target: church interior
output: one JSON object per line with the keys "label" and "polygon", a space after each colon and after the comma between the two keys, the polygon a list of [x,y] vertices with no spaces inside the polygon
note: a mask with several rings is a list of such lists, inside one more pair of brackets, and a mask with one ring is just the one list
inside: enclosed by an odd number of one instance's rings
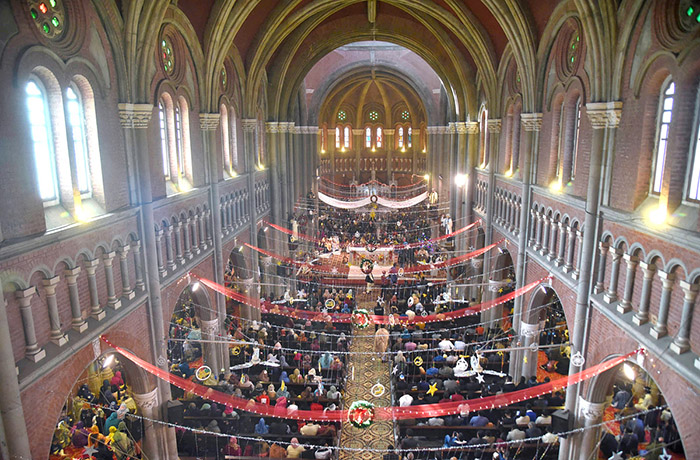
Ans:
{"label": "church interior", "polygon": [[0,375],[0,460],[128,460],[377,459],[390,460],[699,459],[700,451],[700,314],[694,314],[700,285],[700,0],[0,0]]}

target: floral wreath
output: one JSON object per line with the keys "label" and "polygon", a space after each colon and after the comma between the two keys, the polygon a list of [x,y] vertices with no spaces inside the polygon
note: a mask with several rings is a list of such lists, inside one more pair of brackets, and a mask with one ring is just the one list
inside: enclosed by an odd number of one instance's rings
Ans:
{"label": "floral wreath", "polygon": [[196,370],[195,374],[198,380],[203,381],[207,380],[210,376],[211,376],[212,372],[211,368],[208,366],[201,366]]}
{"label": "floral wreath", "polygon": [[363,274],[368,275],[373,271],[374,265],[373,261],[371,261],[371,260],[366,258],[361,261],[360,266],[361,270]]}
{"label": "floral wreath", "polygon": [[366,428],[372,425],[375,416],[373,404],[367,401],[361,400],[353,402],[348,411],[348,419],[352,425],[358,428]]}
{"label": "floral wreath", "polygon": [[373,204],[378,202],[378,196],[376,194],[372,194],[370,197],[370,202],[373,203]]}
{"label": "floral wreath", "polygon": [[333,299],[327,299],[325,302],[325,307],[330,308],[328,309],[333,309],[335,306],[335,300]]}
{"label": "floral wreath", "polygon": [[351,319],[353,324],[357,327],[361,329],[367,328],[372,322],[371,317],[368,311],[364,309],[356,309],[352,314]]}

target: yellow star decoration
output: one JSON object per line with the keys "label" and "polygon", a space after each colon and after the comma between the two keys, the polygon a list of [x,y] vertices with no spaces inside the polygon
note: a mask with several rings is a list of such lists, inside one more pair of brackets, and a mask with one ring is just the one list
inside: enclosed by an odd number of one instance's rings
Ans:
{"label": "yellow star decoration", "polygon": [[280,387],[280,391],[284,391],[286,387],[285,383],[286,382],[282,381]]}
{"label": "yellow star decoration", "polygon": [[496,353],[498,354],[498,355],[502,357],[504,356],[504,352],[502,351],[500,351]]}
{"label": "yellow star decoration", "polygon": [[427,390],[426,394],[433,396],[438,390],[437,389],[437,383],[435,383],[429,386],[429,390]]}
{"label": "yellow star decoration", "polygon": [[523,361],[526,365],[528,361],[528,360],[527,356],[526,355],[523,359]]}

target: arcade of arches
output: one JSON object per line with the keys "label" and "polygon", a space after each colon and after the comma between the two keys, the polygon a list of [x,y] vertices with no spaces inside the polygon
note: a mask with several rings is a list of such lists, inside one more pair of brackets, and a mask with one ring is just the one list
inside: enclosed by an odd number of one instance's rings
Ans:
{"label": "arcade of arches", "polygon": [[395,0],[151,0],[0,0],[0,389],[0,460],[313,458],[320,459],[700,459],[700,315],[694,312],[700,287],[700,3],[696,0],[417,1]]}

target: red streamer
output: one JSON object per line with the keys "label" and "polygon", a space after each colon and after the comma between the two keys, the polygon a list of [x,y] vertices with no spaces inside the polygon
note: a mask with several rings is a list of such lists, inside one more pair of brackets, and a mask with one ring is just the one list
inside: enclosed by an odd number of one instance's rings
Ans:
{"label": "red streamer", "polygon": [[[375,407],[375,419],[393,420],[438,417],[482,410],[499,408],[556,391],[581,382],[613,368],[643,350],[641,348],[627,354],[596,365],[578,373],[529,388],[504,394],[469,400],[404,407]],[[181,389],[222,405],[268,417],[325,422],[347,421],[348,417],[348,410],[301,410],[291,411],[287,408],[280,408],[227,394],[172,374],[138,357],[132,353],[114,344],[103,335],[100,339],[123,356],[153,375],[176,386]]]}
{"label": "red streamer", "polygon": [[[298,319],[320,322],[352,323],[352,314],[342,313],[324,313],[291,308],[266,302],[260,305],[260,301],[236,292],[207,279],[191,274],[206,286],[219,293],[252,307],[259,309],[265,313],[273,313]],[[549,276],[533,282],[519,289],[495,299],[455,311],[424,316],[416,315],[412,320],[402,316],[397,322],[409,324],[440,322],[460,318],[477,314],[509,301],[538,287],[542,282],[551,278]],[[391,324],[392,317],[383,315],[370,315],[376,324]]]}

